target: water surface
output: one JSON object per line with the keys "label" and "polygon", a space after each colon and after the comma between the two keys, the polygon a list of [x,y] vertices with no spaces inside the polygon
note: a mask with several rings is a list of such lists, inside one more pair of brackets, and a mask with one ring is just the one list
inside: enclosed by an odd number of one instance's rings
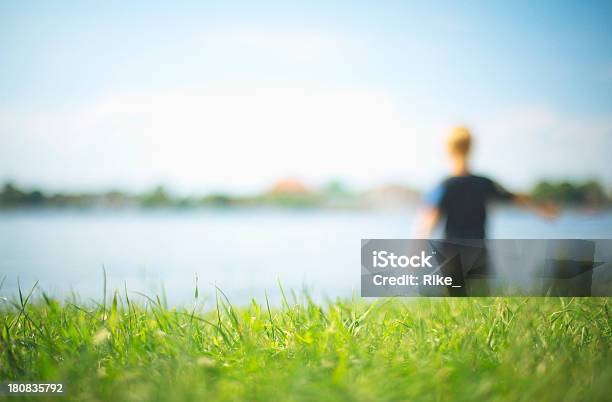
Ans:
{"label": "water surface", "polygon": [[[58,297],[64,297],[75,291],[83,298],[102,299],[102,267],[106,268],[109,290],[127,288],[129,292],[161,293],[163,284],[169,303],[188,303],[193,301],[196,274],[199,279],[200,292],[210,299],[216,283],[235,303],[246,303],[253,297],[261,301],[266,291],[275,303],[279,300],[277,280],[287,289],[300,290],[307,287],[316,298],[346,296],[360,292],[360,238],[405,238],[411,236],[415,217],[414,209],[391,211],[245,210],[149,211],[0,211],[0,276],[7,277],[0,293],[3,297],[16,293],[18,276],[24,289],[38,281],[44,290]],[[489,233],[492,238],[612,238],[612,213],[585,214],[577,212],[566,212],[553,224],[543,221],[528,212],[511,209],[499,209],[491,214]]]}

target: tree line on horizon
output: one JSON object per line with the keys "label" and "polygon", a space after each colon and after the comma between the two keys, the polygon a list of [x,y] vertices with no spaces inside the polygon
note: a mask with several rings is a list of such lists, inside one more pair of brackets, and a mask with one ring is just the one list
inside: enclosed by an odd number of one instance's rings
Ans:
{"label": "tree line on horizon", "polygon": [[[401,186],[387,186],[380,189],[361,193],[349,191],[340,181],[333,181],[318,190],[287,188],[273,188],[259,194],[244,196],[237,196],[226,193],[212,193],[201,196],[180,197],[171,193],[163,186],[158,186],[149,191],[137,194],[116,190],[101,192],[62,192],[48,193],[38,189],[24,189],[11,182],[5,182],[0,193],[0,209],[19,208],[68,207],[85,208],[90,207],[113,208],[129,207],[158,208],[237,207],[261,206],[300,207],[349,207],[372,206],[366,202],[362,202],[378,190],[380,197],[385,197],[387,193],[393,196],[403,192],[404,198],[411,201],[418,200],[419,193],[409,188]],[[531,188],[530,194],[537,200],[554,202],[565,206],[608,207],[612,205],[612,198],[597,179],[578,182],[541,180]]]}

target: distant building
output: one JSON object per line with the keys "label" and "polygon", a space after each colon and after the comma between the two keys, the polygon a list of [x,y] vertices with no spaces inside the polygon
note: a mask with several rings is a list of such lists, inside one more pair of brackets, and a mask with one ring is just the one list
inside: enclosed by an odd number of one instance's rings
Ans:
{"label": "distant building", "polygon": [[270,189],[269,194],[278,195],[308,195],[313,193],[311,189],[310,189],[297,179],[293,178],[286,178],[281,180],[280,180]]}
{"label": "distant building", "polygon": [[419,193],[405,186],[393,184],[385,185],[366,192],[363,196],[363,200],[366,206],[377,208],[393,208],[409,206],[417,204],[420,201],[421,197]]}

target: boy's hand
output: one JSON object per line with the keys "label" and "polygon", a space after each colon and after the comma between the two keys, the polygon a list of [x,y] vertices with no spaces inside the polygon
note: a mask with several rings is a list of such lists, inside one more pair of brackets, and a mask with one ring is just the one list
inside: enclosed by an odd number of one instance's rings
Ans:
{"label": "boy's hand", "polygon": [[550,221],[556,219],[559,214],[559,209],[557,205],[553,203],[549,202],[539,202],[535,200],[530,196],[526,194],[515,194],[514,198],[514,202],[519,205],[532,209],[541,216],[545,219]]}

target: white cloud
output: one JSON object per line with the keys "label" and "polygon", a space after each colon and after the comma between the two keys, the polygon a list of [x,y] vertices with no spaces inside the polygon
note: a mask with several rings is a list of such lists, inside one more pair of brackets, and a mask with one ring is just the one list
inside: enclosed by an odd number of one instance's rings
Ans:
{"label": "white cloud", "polygon": [[612,184],[612,173],[608,167],[612,148],[612,117],[576,116],[561,113],[543,105],[529,105],[508,110],[481,120],[476,129],[479,135],[478,158],[483,169],[494,172],[510,183],[523,186],[543,177],[560,179],[565,178],[575,178],[580,179],[596,177]]}
{"label": "white cloud", "polygon": [[[139,189],[164,182],[181,191],[202,191],[216,189],[243,191],[260,189],[285,176],[296,176],[314,184],[340,177],[353,184],[366,186],[391,181],[400,181],[429,189],[446,170],[442,140],[446,128],[437,121],[421,120],[402,111],[387,93],[369,90],[317,88],[226,88],[146,94],[119,94],[100,99],[73,112],[55,113],[0,113],[0,173],[26,183],[53,187],[100,188],[116,186]],[[523,187],[542,177],[583,177],[598,176],[610,183],[609,154],[612,149],[612,118],[579,118],[563,115],[543,105],[519,108],[473,120],[477,141],[475,164],[478,171],[491,175],[511,187]]]}
{"label": "white cloud", "polygon": [[9,170],[29,181],[43,180],[48,183],[74,186],[92,184],[111,185],[115,183],[140,186],[163,180],[182,189],[222,188],[239,189],[264,186],[285,175],[295,175],[314,183],[337,177],[345,178],[357,183],[372,183],[388,177],[407,177],[411,172],[409,167],[428,163],[428,157],[418,150],[426,149],[429,138],[409,125],[396,108],[391,98],[382,92],[338,89],[307,88],[218,88],[201,91],[161,93],[150,95],[134,94],[111,96],[75,112],[59,115],[30,115],[12,124],[20,134],[3,137],[3,150],[21,149],[21,157],[13,160]]}

